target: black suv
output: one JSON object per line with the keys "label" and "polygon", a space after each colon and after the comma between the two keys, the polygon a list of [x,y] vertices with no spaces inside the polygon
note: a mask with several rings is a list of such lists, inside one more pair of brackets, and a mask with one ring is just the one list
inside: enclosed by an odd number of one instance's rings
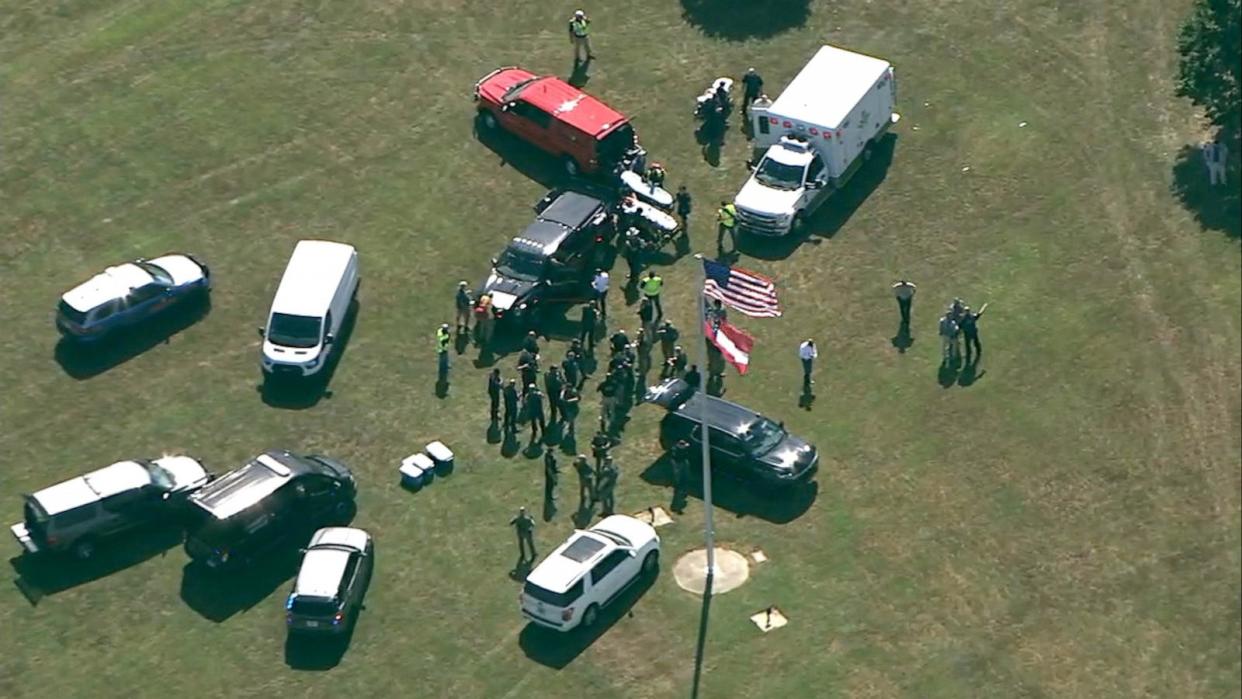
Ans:
{"label": "black suv", "polygon": [[339,462],[320,455],[301,456],[285,450],[269,450],[197,491],[188,498],[191,519],[185,549],[193,560],[216,570],[245,566],[267,552],[292,540],[303,544],[313,531],[325,525],[348,521],[354,511],[356,482],[350,470]]}
{"label": "black suv", "polygon": [[706,410],[706,420],[711,429],[709,446],[711,450],[713,473],[764,486],[775,487],[797,486],[809,483],[818,469],[818,453],[815,447],[786,431],[783,424],[775,422],[745,407],[695,390],[681,379],[669,379],[647,390],[645,400],[666,408],[668,413],[661,422],[661,445],[668,450],[681,438],[689,441],[695,456],[701,453],[701,417]]}
{"label": "black suv", "polygon": [[577,190],[553,190],[535,206],[536,218],[521,234],[513,238],[499,256],[493,259],[491,273],[478,287],[478,294],[489,294],[498,319],[529,325],[534,324],[538,312],[551,302],[572,302],[589,298],[589,284],[596,268],[610,266],[612,251],[609,244],[615,232],[609,221],[609,204],[606,197]]}

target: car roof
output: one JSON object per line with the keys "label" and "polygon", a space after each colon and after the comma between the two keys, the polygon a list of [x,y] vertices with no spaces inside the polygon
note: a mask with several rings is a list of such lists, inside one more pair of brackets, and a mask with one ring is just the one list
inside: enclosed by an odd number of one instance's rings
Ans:
{"label": "car roof", "polygon": [[218,519],[226,519],[258,503],[295,477],[309,470],[297,460],[289,458],[292,454],[276,450],[270,450],[259,455],[243,466],[224,475],[190,495],[190,500]]}
{"label": "car roof", "polygon": [[272,312],[285,314],[321,317],[325,314],[337,289],[332,282],[340,278],[356,251],[353,246],[337,242],[318,240],[303,240],[298,242],[290,258],[272,304]]}
{"label": "car roof", "polygon": [[550,113],[556,119],[578,130],[597,138],[628,120],[624,115],[595,98],[555,76],[546,76],[536,80],[522,89],[519,99]]}
{"label": "car roof", "polygon": [[705,402],[707,423],[712,427],[727,433],[737,435],[744,432],[743,427],[752,424],[762,418],[758,413],[741,405],[697,391],[672,412],[695,423],[699,423]]}
{"label": "car roof", "polygon": [[351,556],[350,552],[335,548],[320,548],[318,549],[309,549],[304,556],[294,585],[293,594],[299,596],[335,598],[344,572]]}
{"label": "car roof", "polygon": [[109,267],[102,272],[66,292],[62,296],[63,301],[78,311],[87,312],[106,302],[126,296],[130,290],[152,282],[152,276],[136,264],[126,263],[118,266]]}
{"label": "car roof", "polygon": [[313,548],[320,545],[328,545],[345,546],[358,551],[365,551],[370,538],[369,534],[364,530],[348,527],[325,527],[315,532],[307,548]]}
{"label": "car roof", "polygon": [[134,461],[123,461],[71,479],[36,492],[32,496],[49,515],[55,515],[116,494],[149,485],[152,481],[149,472],[140,464]]}
{"label": "car roof", "polygon": [[599,198],[575,191],[564,191],[554,198],[543,211],[539,214],[538,218],[547,221],[552,221],[573,228],[579,228],[596,216],[605,205]]}
{"label": "car roof", "polygon": [[772,114],[836,130],[858,103],[860,99],[891,68],[888,61],[824,44],[781,93],[768,110]]}
{"label": "car roof", "polygon": [[541,220],[535,220],[522,233],[511,240],[510,246],[520,248],[525,252],[532,252],[539,255],[548,256],[554,254],[559,247],[573,230],[558,223]]}
{"label": "car roof", "polygon": [[[577,582],[597,561],[610,553],[618,547],[616,543],[605,537],[593,534],[588,531],[578,530],[564,543],[556,549],[527,576],[526,581],[555,593],[565,592]],[[565,556],[566,551],[572,549],[583,537],[601,545],[587,557],[573,556]]]}

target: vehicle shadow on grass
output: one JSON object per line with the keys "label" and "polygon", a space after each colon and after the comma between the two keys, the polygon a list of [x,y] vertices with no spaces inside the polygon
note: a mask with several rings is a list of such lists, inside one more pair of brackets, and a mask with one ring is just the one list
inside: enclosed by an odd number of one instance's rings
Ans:
{"label": "vehicle shadow on grass", "polygon": [[300,551],[296,545],[290,545],[264,556],[259,562],[240,570],[215,572],[198,563],[192,562],[184,566],[180,593],[182,600],[199,615],[213,622],[220,623],[240,612],[248,610],[271,595],[278,587],[295,575],[300,558]]}
{"label": "vehicle shadow on grass", "polygon": [[763,3],[752,0],[681,0],[684,19],[708,36],[733,41],[738,41],[755,38],[770,38],[782,32],[804,26],[811,15],[810,0],[769,0]]}
{"label": "vehicle shadow on grass", "polygon": [[[1189,211],[1204,229],[1220,231],[1233,240],[1242,238],[1242,192],[1238,185],[1238,179],[1242,174],[1237,167],[1232,167],[1227,180],[1231,185],[1211,185],[1201,151],[1196,146],[1186,145],[1179,151],[1172,170],[1173,177],[1171,187],[1173,195]],[[1230,150],[1237,150],[1235,138]],[[1230,164],[1238,161],[1235,157]]]}
{"label": "vehicle shadow on grass", "polygon": [[168,344],[174,336],[205,318],[211,311],[211,296],[207,294],[197,301],[190,301],[176,313],[170,312],[154,318],[136,327],[122,331],[120,336],[88,345],[82,345],[62,339],[56,344],[53,355],[55,360],[70,377],[79,380],[88,379],[126,362],[160,344]]}
{"label": "vehicle shadow on grass", "polygon": [[777,260],[787,258],[805,242],[819,244],[822,239],[831,239],[840,231],[858,209],[884,181],[893,160],[898,139],[897,135],[891,132],[876,143],[871,156],[859,169],[846,185],[831,196],[810,219],[802,231],[776,238],[743,234],[739,236],[738,250],[747,255],[764,260]]}
{"label": "vehicle shadow on grass", "polygon": [[476,118],[474,132],[477,140],[499,157],[498,165],[511,167],[530,179],[551,190],[567,181],[568,177],[556,159],[535,147],[500,129],[488,129]]}
{"label": "vehicle shadow on grass", "polygon": [[558,670],[566,667],[614,625],[624,617],[633,616],[632,607],[653,585],[658,576],[649,576],[641,579],[620,595],[608,606],[600,611],[594,626],[588,629],[579,628],[566,632],[560,632],[530,623],[520,632],[518,642],[525,655],[539,664]]}
{"label": "vehicle shadow on grass", "polygon": [[319,374],[305,379],[265,376],[257,389],[264,403],[269,406],[286,409],[299,410],[314,407],[322,398],[332,398],[332,392],[329,387],[339,364],[348,350],[349,343],[355,328],[360,309],[360,303],[355,299],[334,343],[334,350],[328,358],[328,362]]}
{"label": "vehicle shadow on grass", "polygon": [[[791,522],[807,512],[817,498],[819,487],[818,481],[783,491],[775,490],[766,491],[731,479],[717,476],[712,480],[713,506],[733,513],[739,518],[751,516],[776,524],[783,524]],[[640,478],[648,484],[669,488],[672,497],[671,487],[673,483],[671,459],[666,452],[652,463],[640,474]],[[690,482],[686,490],[686,496],[702,500],[701,467],[696,461],[691,467]],[[679,510],[682,503],[673,503],[675,509]]]}
{"label": "vehicle shadow on grass", "polygon": [[78,561],[67,555],[50,554],[45,557],[25,555],[10,559],[10,564],[16,574],[15,585],[33,607],[44,598],[107,576],[158,556],[162,556],[182,542],[182,529],[165,527],[147,529],[131,534],[123,539],[101,544],[92,558],[85,561]]}

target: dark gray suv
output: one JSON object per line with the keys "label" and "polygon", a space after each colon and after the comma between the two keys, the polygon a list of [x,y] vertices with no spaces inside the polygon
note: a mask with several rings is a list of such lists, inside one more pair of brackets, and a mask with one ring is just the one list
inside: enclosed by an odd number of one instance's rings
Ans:
{"label": "dark gray suv", "polygon": [[810,482],[818,470],[819,458],[816,447],[787,432],[783,425],[738,404],[697,391],[680,379],[669,379],[647,390],[645,400],[663,407],[669,411],[661,423],[661,444],[668,450],[678,441],[684,439],[691,443],[696,458],[701,452],[701,426],[703,413],[711,430],[709,443],[714,474],[766,487],[782,488],[802,485]]}

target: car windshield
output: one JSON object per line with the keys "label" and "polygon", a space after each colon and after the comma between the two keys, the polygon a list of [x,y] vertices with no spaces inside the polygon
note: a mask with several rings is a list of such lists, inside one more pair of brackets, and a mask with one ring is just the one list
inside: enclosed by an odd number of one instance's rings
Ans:
{"label": "car windshield", "polygon": [[60,315],[64,319],[77,324],[81,324],[85,322],[87,316],[86,312],[77,309],[62,300],[59,304],[58,309]]}
{"label": "car windshield", "polygon": [[150,262],[143,261],[135,264],[148,273],[159,283],[163,285],[168,286],[173,284],[173,280],[170,274],[162,268]]}
{"label": "car windshield", "polygon": [[507,276],[518,279],[530,281],[538,281],[543,270],[544,258],[512,248],[507,248],[502,254],[498,261],[497,266],[498,271]]}
{"label": "car windshield", "polygon": [[783,190],[793,190],[801,188],[804,168],[778,162],[770,158],[765,158],[760,164],[755,174],[756,178],[763,184],[770,187]]}
{"label": "car windshield", "polygon": [[785,431],[777,424],[766,418],[762,418],[751,426],[742,438],[749,452],[757,457],[772,451],[785,437]]}
{"label": "car windshield", "polygon": [[172,490],[175,484],[175,479],[169,471],[158,465],[151,462],[140,462],[146,469],[150,475],[153,483],[162,490]]}
{"label": "car windshield", "polygon": [[525,594],[547,604],[557,607],[567,607],[571,605],[581,596],[583,589],[583,584],[580,580],[562,594],[551,591],[527,581],[523,589]]}
{"label": "car windshield", "polygon": [[534,77],[531,77],[518,82],[506,90],[502,98],[503,101],[510,101],[516,98],[524,88],[538,78]]}
{"label": "car windshield", "polygon": [[322,319],[317,317],[293,315],[278,313],[273,313],[267,335],[267,337],[272,343],[286,347],[303,348],[315,347],[319,344]]}
{"label": "car windshield", "polygon": [[330,616],[335,614],[339,609],[335,601],[327,598],[317,597],[294,596],[288,610],[296,614],[312,616]]}

